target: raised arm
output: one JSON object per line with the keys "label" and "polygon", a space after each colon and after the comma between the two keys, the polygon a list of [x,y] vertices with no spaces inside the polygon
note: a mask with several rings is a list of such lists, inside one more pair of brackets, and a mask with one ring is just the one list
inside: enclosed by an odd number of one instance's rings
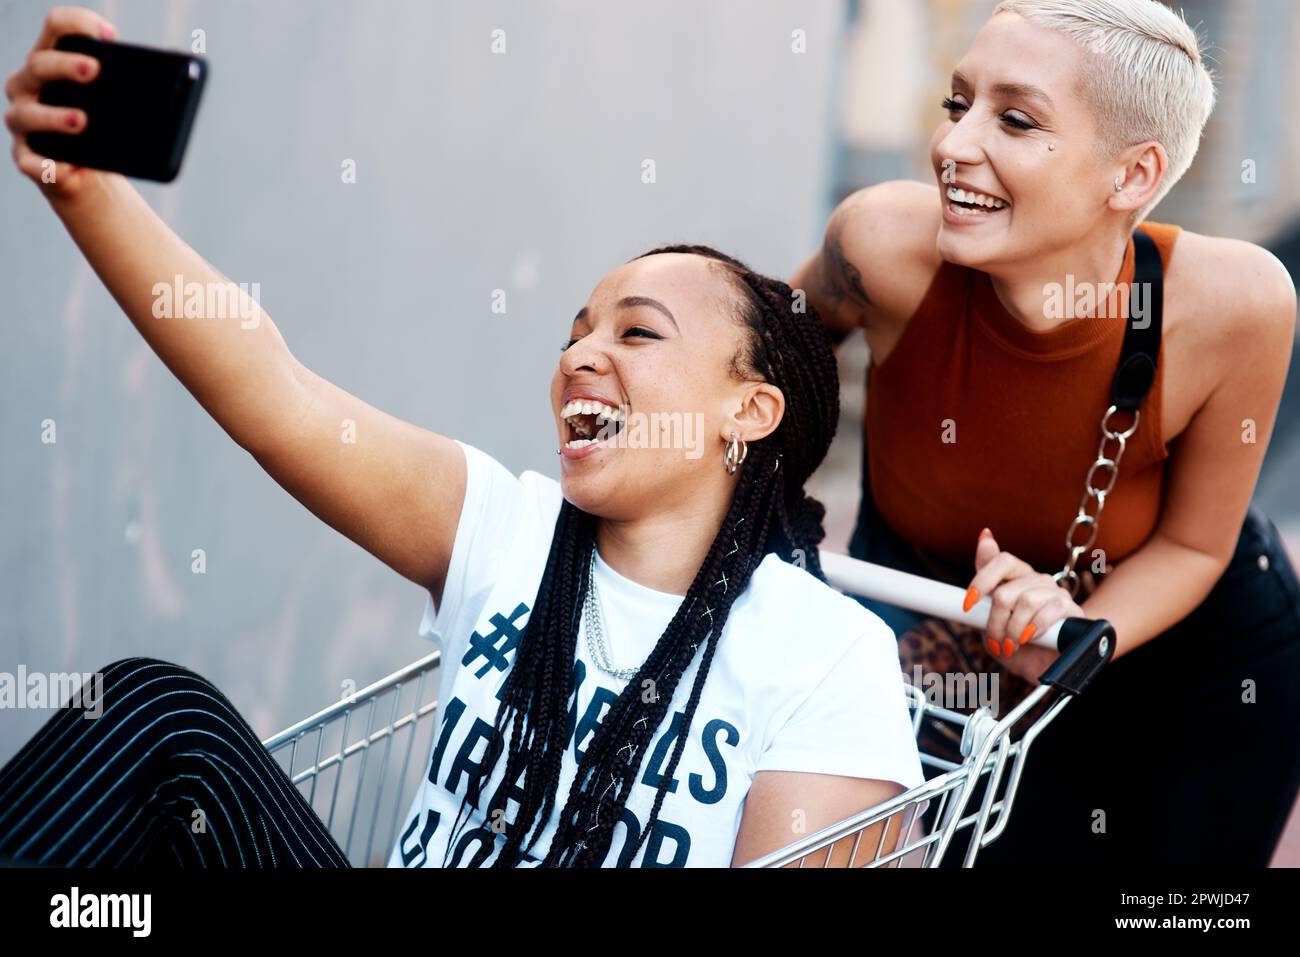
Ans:
{"label": "raised arm", "polygon": [[[37,100],[41,86],[53,78],[92,82],[98,65],[92,58],[51,49],[57,37],[72,32],[110,39],[116,32],[97,13],[63,6],[52,11],[26,64],[5,83],[11,105],[5,120],[14,137],[13,154],[18,168],[38,184],[82,253],[147,343],[223,429],[291,494],[316,515],[407,578],[426,586],[439,601],[465,490],[466,468],[463,454],[454,441],[387,415],[309,371],[293,356],[270,317],[171,230],[122,176],[57,164],[52,167],[26,145],[27,133],[38,130],[80,131],[88,120],[81,111],[43,106]],[[227,290],[231,296],[220,316],[184,317],[183,302],[168,302],[165,289],[173,289],[179,282]]]}

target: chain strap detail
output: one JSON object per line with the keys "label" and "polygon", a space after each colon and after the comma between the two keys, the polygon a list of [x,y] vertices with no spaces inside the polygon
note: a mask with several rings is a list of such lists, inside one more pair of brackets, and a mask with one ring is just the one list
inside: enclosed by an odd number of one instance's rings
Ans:
{"label": "chain strap detail", "polygon": [[[1072,600],[1076,598],[1081,580],[1076,569],[1079,558],[1092,547],[1097,537],[1099,520],[1107,497],[1113,488],[1118,476],[1118,468],[1128,440],[1136,432],[1141,414],[1135,409],[1132,425],[1124,431],[1113,430],[1110,421],[1112,416],[1121,410],[1112,403],[1101,420],[1102,437],[1098,447],[1097,457],[1088,470],[1077,514],[1068,529],[1065,538],[1067,557],[1063,568],[1053,575],[1053,580],[1068,592]],[[1076,541],[1080,529],[1086,529],[1087,537],[1082,543]],[[1098,487],[1095,481],[1099,475],[1105,480],[1104,487]],[[1113,452],[1107,447],[1109,443],[1116,443]]]}

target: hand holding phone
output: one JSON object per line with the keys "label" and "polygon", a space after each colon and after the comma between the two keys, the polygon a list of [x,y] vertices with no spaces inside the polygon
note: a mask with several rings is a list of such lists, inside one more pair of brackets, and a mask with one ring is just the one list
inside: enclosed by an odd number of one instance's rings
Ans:
{"label": "hand holding phone", "polygon": [[77,133],[43,131],[30,134],[27,142],[34,151],[51,159],[168,183],[178,174],[207,72],[205,61],[199,57],[67,34],[56,41],[54,49],[94,57],[100,64],[99,75],[87,84],[58,79],[42,86],[39,102],[56,107],[75,107],[85,112],[89,122]]}
{"label": "hand holding phone", "polygon": [[169,183],[178,174],[208,69],[203,58],[111,42],[116,29],[90,10],[60,7],[48,16],[41,36],[23,68],[9,78],[4,91],[12,102],[5,121],[14,135],[14,158],[21,170],[52,193],[66,195],[77,188],[80,166]]}

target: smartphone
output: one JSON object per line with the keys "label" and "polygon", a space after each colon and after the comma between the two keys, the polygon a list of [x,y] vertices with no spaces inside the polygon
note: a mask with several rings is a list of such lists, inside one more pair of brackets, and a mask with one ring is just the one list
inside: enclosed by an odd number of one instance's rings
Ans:
{"label": "smartphone", "polygon": [[161,182],[171,182],[178,175],[208,71],[205,58],[135,45],[103,41],[80,35],[66,35],[56,40],[55,49],[87,55],[100,61],[101,70],[92,82],[54,81],[44,84],[39,99],[42,104],[83,109],[88,122],[80,133],[71,134],[43,131],[28,134],[29,147],[41,156],[78,165]]}

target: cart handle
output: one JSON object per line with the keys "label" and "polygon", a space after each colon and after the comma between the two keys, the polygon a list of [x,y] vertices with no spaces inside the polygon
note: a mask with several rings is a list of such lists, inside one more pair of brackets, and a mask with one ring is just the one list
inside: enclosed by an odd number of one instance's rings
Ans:
{"label": "cart handle", "polygon": [[[839,590],[897,606],[938,618],[986,630],[991,607],[991,598],[983,597],[967,612],[961,611],[966,594],[961,588],[878,564],[862,561],[842,554],[820,551],[820,562],[828,581]],[[1058,637],[1065,619],[1033,638],[1031,642],[1059,651]]]}
{"label": "cart handle", "polygon": [[1076,695],[1081,693],[1113,656],[1116,642],[1115,631],[1110,622],[1104,619],[1094,620],[1071,616],[1058,624],[1057,631],[1060,654],[1039,679],[1040,684],[1052,686],[1067,694]]}

